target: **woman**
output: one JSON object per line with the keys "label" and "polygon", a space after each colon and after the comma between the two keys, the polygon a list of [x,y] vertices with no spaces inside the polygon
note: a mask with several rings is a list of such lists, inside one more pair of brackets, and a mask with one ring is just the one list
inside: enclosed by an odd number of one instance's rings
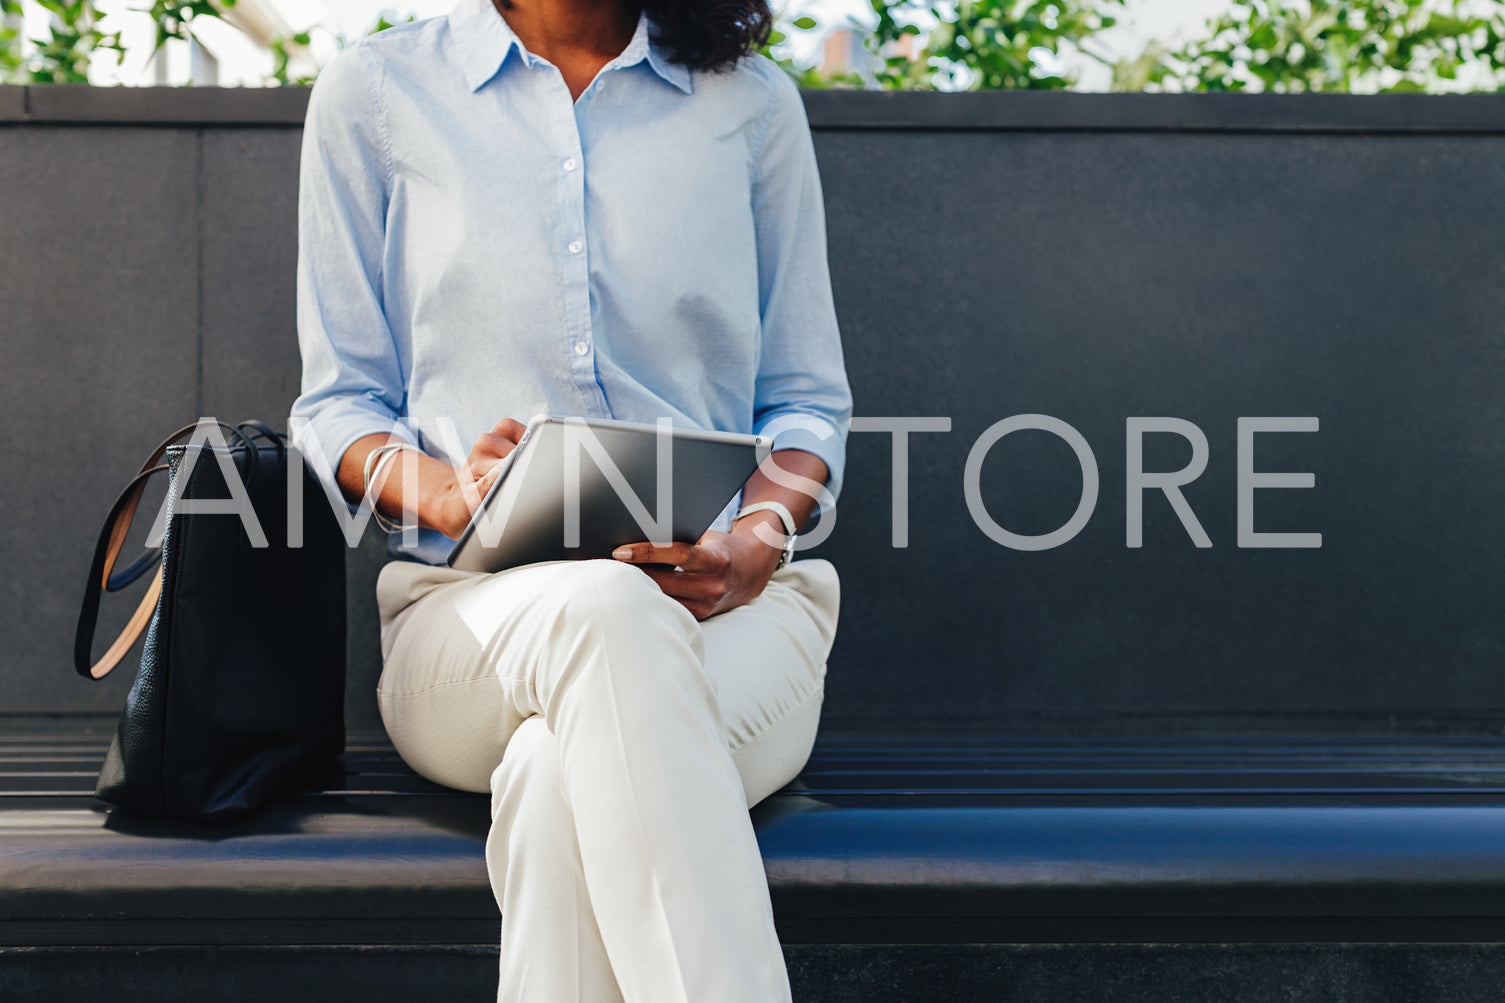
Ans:
{"label": "woman", "polygon": [[[793,83],[754,49],[771,21],[762,0],[544,0],[461,0],[451,14],[386,30],[344,51],[322,74],[310,98],[302,158],[298,320],[305,375],[292,420],[297,443],[352,504],[371,493],[381,522],[396,533],[378,587],[384,663],[378,702],[393,744],[416,771],[440,783],[493,795],[486,862],[502,915],[501,1000],[783,1000],[790,995],[748,807],[796,776],[813,745],[839,600],[836,573],[825,560],[782,561],[785,536],[811,518],[820,489],[839,490],[850,403],[828,279],[821,193],[804,109]],[[515,420],[546,411],[774,434],[773,469],[761,469],[743,486],[740,519],[727,515],[699,541],[625,547],[611,560],[546,563],[480,576],[441,566],[522,429]]]}

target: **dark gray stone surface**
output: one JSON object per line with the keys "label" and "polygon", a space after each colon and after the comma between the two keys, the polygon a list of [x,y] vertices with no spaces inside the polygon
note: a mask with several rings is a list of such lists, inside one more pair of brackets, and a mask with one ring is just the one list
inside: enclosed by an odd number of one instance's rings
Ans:
{"label": "dark gray stone surface", "polygon": [[296,173],[289,184],[289,164],[295,171],[299,155],[300,131],[283,129],[209,129],[202,132],[203,156],[199,218],[202,241],[201,277],[203,350],[202,401],[205,413],[233,421],[251,417],[274,421],[277,428],[285,427],[288,408],[298,393],[300,368],[295,306],[297,195]]}
{"label": "dark gray stone surface", "polygon": [[[197,236],[195,190],[198,138],[192,131],[123,127],[103,134],[72,129],[6,128],[0,134],[0,173],[8,190],[0,216],[0,392],[8,416],[1,442],[0,512],[5,513],[6,535],[0,549],[7,571],[0,595],[0,711],[119,708],[132,673],[129,667],[103,684],[89,685],[72,673],[72,635],[96,534],[112,500],[160,438],[196,413],[198,367]],[[116,601],[101,620],[101,635],[117,631],[129,611]]]}
{"label": "dark gray stone surface", "polygon": [[[1333,94],[1291,96],[1272,94],[1097,94],[1050,92],[971,92],[953,93],[834,90],[804,92],[809,120],[815,129],[940,130],[973,129],[1186,132],[1458,133],[1499,131],[1500,97],[1486,94],[1360,96]],[[0,86],[0,122],[26,108],[28,120],[38,123],[161,124],[220,126],[276,125],[300,126],[310,90],[300,87],[229,89],[178,87],[92,88],[69,85]]]}
{"label": "dark gray stone surface", "polygon": [[30,121],[37,122],[82,124],[155,123],[183,126],[200,125],[266,125],[301,126],[309,91],[304,87],[240,88],[154,87],[88,87],[73,85],[35,85],[26,87]]}
{"label": "dark gray stone surface", "polygon": [[[1505,590],[1505,524],[1496,515],[1504,492],[1505,289],[1498,268],[1505,219],[1500,138],[989,134],[823,134],[819,144],[830,207],[831,262],[858,415],[950,415],[954,432],[917,436],[912,451],[910,549],[888,545],[889,445],[886,436],[854,435],[841,517],[827,553],[844,572],[843,620],[828,679],[828,706],[838,712],[896,705],[953,714],[1303,713],[1331,708],[1375,717],[1505,709],[1505,636],[1497,605]],[[1081,536],[1056,550],[1025,554],[993,544],[973,525],[962,496],[967,451],[992,422],[1025,411],[1063,418],[1087,437],[1102,475],[1097,511]],[[1211,444],[1207,472],[1184,492],[1215,546],[1196,550],[1160,495],[1146,494],[1144,549],[1125,548],[1125,418],[1168,414],[1196,422]],[[983,469],[982,490],[996,519],[1019,532],[1046,533],[1069,518],[1081,490],[1077,462],[1060,440],[1026,432],[1000,442]],[[1255,415],[1318,415],[1319,434],[1259,437],[1257,469],[1316,472],[1314,491],[1257,491],[1256,528],[1323,532],[1322,550],[1253,550],[1235,546],[1236,418]],[[1145,450],[1149,470],[1177,470],[1190,452],[1175,436],[1156,436]]]}
{"label": "dark gray stone surface", "polygon": [[13,121],[18,121],[25,117],[26,106],[26,88],[18,86],[0,86],[0,122]]}
{"label": "dark gray stone surface", "polygon": [[1483,1001],[1490,998],[1505,967],[1505,951],[1498,945],[1456,945],[1436,948],[1418,945],[1150,945],[975,945],[944,948],[864,945],[786,948],[795,999],[831,1003],[917,1003],[921,1001],[1102,1001],[1106,1003],[1257,1003],[1261,1001],[1330,1000],[1346,1003],[1411,1003],[1422,1000]]}
{"label": "dark gray stone surface", "polygon": [[1334,94],[1290,96],[1277,94],[1101,94],[1034,91],[941,93],[908,91],[827,91],[804,92],[809,119],[813,128],[916,131],[984,129],[988,130],[1238,132],[1267,133],[1301,132],[1376,133],[1393,131],[1450,133],[1499,131],[1499,98],[1494,95],[1388,95],[1382,98]]}
{"label": "dark gray stone surface", "polygon": [[[1105,1003],[1286,1003],[1291,1000],[1330,1000],[1345,1003],[1412,1003],[1444,999],[1452,1003],[1494,1003],[1505,966],[1500,945],[1175,945],[1102,945],[968,945],[948,947],[896,945],[785,946],[796,1003],[998,1003],[1090,1000]],[[269,995],[289,1001],[336,998],[401,1003],[430,996],[442,984],[444,999],[482,1001],[496,998],[496,947],[476,945],[459,947],[277,947],[89,949],[15,948],[0,950],[0,993],[41,1003],[70,1001],[106,991],[112,1001],[153,1003],[166,997],[234,1001]]]}
{"label": "dark gray stone surface", "polygon": [[[980,716],[998,730],[1093,730],[1095,722],[1190,720],[1281,730],[1315,719],[1404,730],[1424,719],[1495,731],[1505,719],[1505,630],[1495,608],[1505,589],[1505,498],[1504,287],[1501,99],[1102,99],[1079,95],[809,95],[828,208],[833,279],[859,415],[948,415],[954,431],[913,439],[910,548],[889,549],[889,438],[855,434],[836,536],[819,550],[844,572],[843,622],[828,679],[827,715]],[[7,202],[0,251],[4,386],[21,406],[4,450],[14,475],[0,490],[18,534],[4,550],[14,574],[5,590],[0,710],[91,709],[118,705],[120,681],[90,688],[65,674],[87,549],[110,498],[156,438],[205,409],[281,422],[298,383],[292,300],[297,126],[198,128],[216,95],[99,98],[35,88],[33,114],[80,121],[174,120],[178,128],[8,126],[0,151],[4,176],[49,197]],[[1042,554],[1004,550],[974,527],[961,493],[968,448],[992,422],[1025,411],[1057,416],[1087,437],[1102,475],[1096,514],[1075,541]],[[1124,544],[1124,419],[1161,414],[1195,421],[1211,444],[1207,472],[1184,491],[1215,545],[1196,550],[1158,492],[1145,495],[1145,547]],[[1075,460],[1060,441],[1025,432],[998,443],[982,471],[981,490],[995,519],[1018,532],[1046,532],[1067,518],[1080,490]],[[1235,546],[1235,423],[1238,416],[1317,415],[1320,433],[1259,438],[1257,469],[1316,472],[1315,491],[1257,491],[1257,528],[1323,532],[1322,550],[1249,550]],[[373,545],[352,561],[352,692],[369,693],[376,651],[369,586],[381,557]],[[293,121],[294,95],[226,97],[226,122]],[[1189,450],[1164,434],[1146,442],[1149,470],[1176,470]],[[59,490],[47,478],[61,459],[75,482]]]}

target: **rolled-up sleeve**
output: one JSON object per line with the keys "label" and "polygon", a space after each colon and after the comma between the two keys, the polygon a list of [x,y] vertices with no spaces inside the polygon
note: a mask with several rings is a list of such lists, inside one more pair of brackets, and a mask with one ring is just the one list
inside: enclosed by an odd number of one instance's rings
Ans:
{"label": "rolled-up sleeve", "polygon": [[803,102],[793,80],[769,63],[772,92],[755,155],[752,200],[756,231],[762,340],[754,401],[754,432],[773,431],[774,449],[797,448],[820,456],[829,470],[827,486],[833,497],[841,490],[852,404],[830,284],[823,200],[814,149]]}
{"label": "rolled-up sleeve", "polygon": [[322,476],[332,476],[349,445],[365,435],[394,432],[413,440],[400,419],[406,394],[397,349],[383,306],[382,271],[386,211],[390,188],[389,156],[376,102],[371,51],[359,44],[343,52],[323,70],[311,92],[302,139],[298,215],[297,326],[303,365],[301,391],[290,412],[294,443],[309,457],[317,448],[329,462],[312,464]]}

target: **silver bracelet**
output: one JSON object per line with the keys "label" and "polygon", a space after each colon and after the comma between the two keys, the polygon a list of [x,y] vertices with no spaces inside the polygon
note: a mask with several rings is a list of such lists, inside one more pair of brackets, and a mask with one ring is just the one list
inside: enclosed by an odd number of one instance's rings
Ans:
{"label": "silver bracelet", "polygon": [[421,448],[409,442],[389,442],[375,448],[366,457],[363,473],[363,496],[377,524],[389,534],[401,533],[406,528],[404,524],[386,516],[380,511],[377,501],[371,494],[373,482],[385,472],[385,467],[402,451],[412,451],[421,455],[426,455]]}
{"label": "silver bracelet", "polygon": [[778,516],[785,530],[786,538],[779,561],[774,571],[781,569],[793,559],[798,528],[793,516],[787,507],[776,501],[762,501],[743,506],[737,511],[732,520],[733,524],[745,516],[760,511],[772,511]]}

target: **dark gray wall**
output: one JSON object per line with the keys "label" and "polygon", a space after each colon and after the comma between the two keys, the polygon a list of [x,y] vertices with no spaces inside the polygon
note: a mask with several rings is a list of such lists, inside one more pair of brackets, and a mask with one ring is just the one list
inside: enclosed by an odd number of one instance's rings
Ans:
{"label": "dark gray wall", "polygon": [[[854,435],[837,532],[821,549],[844,573],[843,625],[829,672],[830,719],[899,712],[905,719],[985,717],[997,730],[1094,731],[1173,728],[1498,730],[1505,721],[1505,520],[1505,98],[1314,98],[809,94],[825,189],[833,280],[859,415],[949,415],[954,431],[913,439],[910,547],[890,549],[888,437]],[[159,436],[200,413],[282,421],[298,384],[292,285],[300,94],[0,89],[0,385],[10,403],[0,498],[10,528],[0,609],[0,710],[118,709],[129,674],[95,687],[70,676],[71,631],[93,536],[111,497]],[[1102,475],[1096,514],[1076,540],[1043,554],[1008,551],[974,528],[962,496],[969,447],[994,421],[1027,411],[1067,420],[1089,440]],[[1145,547],[1124,546],[1124,418],[1157,414],[1194,420],[1211,443],[1207,472],[1184,491],[1215,545],[1196,550],[1160,495],[1146,495]],[[982,492],[997,521],[1019,532],[1046,532],[1067,518],[1081,488],[1075,459],[1058,440],[1025,432],[1001,441],[982,469]],[[1322,532],[1321,550],[1249,550],[1235,546],[1235,429],[1238,416],[1317,415],[1319,434],[1260,437],[1257,468],[1316,472],[1316,490],[1257,492],[1258,529]],[[377,656],[370,588],[381,555],[372,540],[352,563],[352,713],[369,721]],[[1177,469],[1187,447],[1164,435],[1147,443],[1148,469]]]}

